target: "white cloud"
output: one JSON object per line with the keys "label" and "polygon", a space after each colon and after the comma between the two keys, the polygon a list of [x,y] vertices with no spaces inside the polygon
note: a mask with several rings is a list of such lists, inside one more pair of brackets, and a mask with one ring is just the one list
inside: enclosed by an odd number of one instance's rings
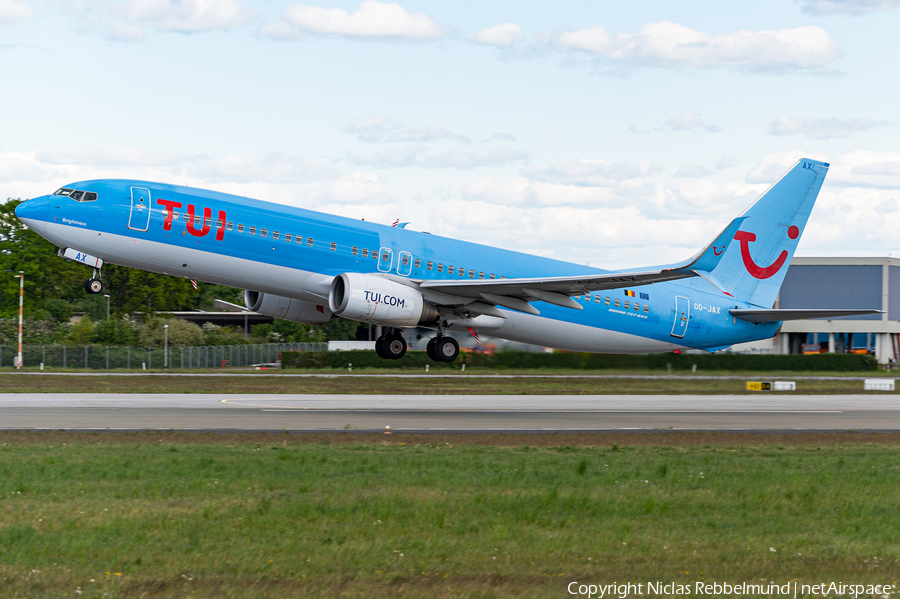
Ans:
{"label": "white cloud", "polygon": [[237,0],[83,0],[58,2],[64,8],[74,12],[90,22],[90,29],[102,31],[111,39],[124,42],[140,41],[146,38],[148,30],[188,34],[235,29],[246,25],[257,17],[257,13],[250,10]]}
{"label": "white cloud", "polygon": [[30,11],[26,3],[18,0],[0,0],[0,24],[14,24],[20,22],[30,15]]}
{"label": "white cloud", "polygon": [[470,37],[469,41],[479,44],[490,45],[506,48],[510,47],[523,40],[524,36],[519,25],[515,23],[507,23],[480,30]]}
{"label": "white cloud", "polygon": [[411,127],[390,133],[384,139],[384,141],[409,142],[428,142],[440,139],[454,139],[460,141],[469,142],[470,140],[464,136],[452,132],[448,130],[442,125],[436,123],[428,126],[415,128]]}
{"label": "white cloud", "polygon": [[467,169],[490,165],[504,164],[526,159],[528,155],[526,153],[506,148],[502,148],[495,150],[482,148],[467,152],[445,152],[424,158],[421,162],[422,166],[428,168],[452,168]]}
{"label": "white cloud", "polygon": [[770,124],[770,134],[781,136],[798,134],[814,139],[846,138],[854,133],[888,126],[888,122],[883,120],[865,119],[839,119],[835,118],[819,119],[800,118],[796,119],[783,116],[778,118]]}
{"label": "white cloud", "polygon": [[900,0],[800,0],[804,12],[819,15],[845,14],[856,15],[860,15],[875,12],[895,11],[900,9]]}
{"label": "white cloud", "polygon": [[370,201],[385,195],[385,186],[376,174],[359,171],[342,177],[326,185],[323,190],[324,199],[342,203],[357,203]]}
{"label": "white cloud", "polygon": [[425,146],[419,145],[409,146],[389,148],[378,152],[372,156],[366,157],[350,156],[350,160],[356,164],[364,165],[368,165],[380,168],[384,168],[414,166],[418,165],[418,160],[420,156],[425,150]]}
{"label": "white cloud", "polygon": [[414,14],[408,12],[397,3],[386,3],[375,0],[364,0],[352,14],[340,8],[328,8],[299,4],[290,7],[283,12],[283,21],[265,25],[259,29],[259,36],[276,39],[303,39],[308,35],[334,36],[361,39],[370,39],[413,40],[420,41],[441,39],[449,35],[452,31],[442,26],[422,12]]}
{"label": "white cloud", "polygon": [[423,127],[409,127],[393,119],[378,115],[369,117],[361,117],[343,129],[345,132],[355,135],[359,140],[371,143],[384,142],[416,142],[421,143],[444,139],[451,139],[466,142],[470,141],[467,137],[450,131],[440,124],[436,123]]}
{"label": "white cloud", "polygon": [[714,168],[718,170],[725,170],[733,168],[740,164],[739,160],[735,157],[729,156],[722,156],[716,163]]}
{"label": "white cloud", "polygon": [[683,178],[700,178],[709,176],[714,174],[715,171],[693,163],[694,162],[689,162],[676,169],[676,170],[673,174],[674,177]]}
{"label": "white cloud", "polygon": [[722,128],[717,125],[705,123],[701,115],[691,112],[684,112],[669,119],[665,125],[669,128],[676,131],[707,132],[721,132]]}
{"label": "white cloud", "polygon": [[633,163],[611,163],[605,160],[597,159],[580,159],[578,160],[565,160],[538,166],[530,166],[522,169],[522,174],[534,180],[565,183],[575,185],[606,185],[612,182],[641,177],[646,177],[661,170],[652,161],[641,161]]}
{"label": "white cloud", "polygon": [[772,70],[781,71],[803,69],[819,70],[840,56],[841,48],[824,29],[812,26],[791,29],[752,31],[740,31],[728,34],[708,34],[668,21],[646,24],[638,33],[611,35],[601,26],[561,33],[556,38],[557,47],[567,50],[583,51],[608,63],[627,66],[699,68],[717,68],[734,67],[753,70]]}
{"label": "white cloud", "polygon": [[809,154],[797,149],[783,152],[770,154],[764,157],[754,166],[750,170],[745,177],[746,182],[752,184],[772,184],[785,173],[801,158],[806,158],[821,159],[827,162],[829,161],[820,154]]}
{"label": "white cloud", "polygon": [[482,141],[488,142],[491,141],[516,141],[516,138],[512,134],[504,132],[496,132],[492,134],[492,135]]}

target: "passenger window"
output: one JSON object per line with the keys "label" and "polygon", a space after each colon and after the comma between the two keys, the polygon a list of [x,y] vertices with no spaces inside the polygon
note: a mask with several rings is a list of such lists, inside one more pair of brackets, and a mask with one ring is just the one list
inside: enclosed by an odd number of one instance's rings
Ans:
{"label": "passenger window", "polygon": [[363,248],[362,252],[362,256],[363,258],[367,258],[369,254],[369,250],[367,248]]}
{"label": "passenger window", "polygon": [[303,242],[303,237],[299,235],[298,234],[295,238],[295,242],[298,244],[302,244]]}
{"label": "passenger window", "polygon": [[454,266],[450,265],[449,267],[448,265],[448,274],[454,274]]}
{"label": "passenger window", "polygon": [[226,225],[226,229],[229,231],[232,231],[233,229],[233,223],[232,221],[228,221]]}
{"label": "passenger window", "polygon": [[244,225],[239,223],[237,227],[237,231],[240,233],[243,233],[244,231]]}
{"label": "passenger window", "polygon": [[200,226],[202,223],[202,217],[198,215],[195,215],[194,219],[194,223],[195,227],[198,226]]}
{"label": "passenger window", "polygon": [[221,220],[217,219],[216,222],[216,228],[220,228],[223,226],[223,222]]}
{"label": "passenger window", "polygon": [[249,233],[251,236],[255,236],[256,234],[256,230],[255,226],[250,226],[249,229]]}
{"label": "passenger window", "polygon": [[285,236],[285,241],[289,243],[292,241],[292,236],[290,233],[286,233]]}
{"label": "passenger window", "polygon": [[312,237],[308,237],[307,240],[307,244],[310,248],[311,247],[314,245],[314,241]]}
{"label": "passenger window", "polygon": [[640,304],[637,302],[635,302],[634,305],[634,311],[638,312],[639,310],[640,312]]}
{"label": "passenger window", "polygon": [[351,251],[354,256],[358,255],[359,251],[357,246],[353,246]]}
{"label": "passenger window", "polygon": [[330,250],[332,251],[336,251],[336,242],[331,242],[330,245]]}
{"label": "passenger window", "polygon": [[83,200],[84,202],[88,202],[97,200],[98,195],[94,192],[86,192]]}
{"label": "passenger window", "polygon": [[444,266],[442,263],[438,263],[437,267],[437,271],[439,272],[443,272],[444,268]]}
{"label": "passenger window", "polygon": [[421,266],[421,260],[419,259],[415,259],[414,264],[414,265],[416,268],[420,268]]}
{"label": "passenger window", "polygon": [[601,296],[597,295],[595,295],[594,298],[595,303],[599,304],[600,302],[601,304]]}
{"label": "passenger window", "polygon": [[179,212],[175,211],[173,211],[173,218],[175,221],[179,220],[179,216],[180,218]]}
{"label": "passenger window", "polygon": [[460,277],[464,277],[465,275],[465,269],[461,267],[460,266],[457,270],[457,272]]}
{"label": "passenger window", "polygon": [[484,279],[485,277],[485,273],[483,272],[479,272],[479,279]]}
{"label": "passenger window", "polygon": [[473,279],[475,274],[474,271],[475,270],[469,269],[468,273],[468,277],[471,279]]}
{"label": "passenger window", "polygon": [[501,276],[500,279],[505,279],[508,277],[504,276]]}
{"label": "passenger window", "polygon": [[204,219],[204,225],[207,226],[211,225],[212,221],[211,217],[208,217]]}
{"label": "passenger window", "polygon": [[278,240],[279,238],[279,232],[277,231],[273,231],[273,240]]}
{"label": "passenger window", "polygon": [[619,308],[621,305],[620,300],[618,297],[614,302],[614,307]]}
{"label": "passenger window", "polygon": [[610,305],[610,296],[609,298],[608,296],[604,298],[604,304],[608,306]]}
{"label": "passenger window", "polygon": [[644,313],[648,313],[649,311],[649,304],[644,304],[643,307],[643,311]]}
{"label": "passenger window", "polygon": [[496,279],[496,278],[495,274],[491,273],[489,278],[492,279]]}
{"label": "passenger window", "polygon": [[390,261],[390,257],[391,257],[390,253],[386,252],[384,252],[381,259],[386,262]]}
{"label": "passenger window", "polygon": [[265,238],[268,234],[267,229],[263,228],[260,231],[261,236]]}
{"label": "passenger window", "polygon": [[409,259],[407,255],[403,255],[401,258],[401,262],[403,266],[405,266],[409,264]]}
{"label": "passenger window", "polygon": [[432,270],[433,268],[433,262],[431,261],[427,261],[426,264],[426,269],[428,270]]}
{"label": "passenger window", "polygon": [[625,300],[623,306],[625,310],[630,309],[630,300]]}

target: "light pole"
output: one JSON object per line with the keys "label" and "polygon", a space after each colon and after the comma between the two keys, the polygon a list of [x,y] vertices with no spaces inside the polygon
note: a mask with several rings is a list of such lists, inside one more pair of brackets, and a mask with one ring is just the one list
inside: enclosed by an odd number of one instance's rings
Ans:
{"label": "light pole", "polygon": [[107,299],[107,302],[106,319],[109,320],[110,314],[110,295],[104,293],[104,297]]}
{"label": "light pole", "polygon": [[23,318],[24,283],[24,271],[20,271],[18,277],[20,281],[19,316],[18,329],[18,353],[16,366],[17,370],[21,370],[23,361],[22,348]]}
{"label": "light pole", "polygon": [[167,323],[164,327],[164,370],[167,370],[168,366],[167,364],[168,358],[168,353],[167,349],[168,345],[168,330],[169,326]]}

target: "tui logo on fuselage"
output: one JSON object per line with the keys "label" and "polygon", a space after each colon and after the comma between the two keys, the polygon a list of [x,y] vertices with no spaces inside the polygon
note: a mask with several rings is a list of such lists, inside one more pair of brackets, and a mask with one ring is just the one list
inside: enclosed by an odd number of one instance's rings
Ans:
{"label": "tui logo on fuselage", "polygon": [[[203,208],[202,224],[197,228],[197,223],[200,219],[196,214],[196,207],[192,204],[188,204],[185,219],[187,232],[194,236],[201,237],[205,236],[209,233],[212,221],[212,210],[208,207]],[[166,211],[166,216],[163,223],[163,229],[167,231],[171,230],[172,223],[174,215],[174,209],[182,207],[182,203],[163,199],[157,199],[157,204],[165,207]],[[215,238],[218,242],[223,240],[225,231],[226,212],[219,209],[216,227],[216,234]]]}

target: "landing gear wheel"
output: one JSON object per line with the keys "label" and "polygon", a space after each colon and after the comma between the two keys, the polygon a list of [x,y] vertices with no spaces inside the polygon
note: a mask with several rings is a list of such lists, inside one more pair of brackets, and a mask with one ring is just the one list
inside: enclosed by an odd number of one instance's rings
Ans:
{"label": "landing gear wheel", "polygon": [[440,361],[435,352],[435,345],[438,338],[434,337],[427,342],[426,349],[426,353],[429,359],[436,362]]}
{"label": "landing gear wheel", "polygon": [[382,352],[387,359],[399,359],[403,357],[407,350],[407,345],[405,340],[400,334],[396,333],[385,338],[382,347]]}
{"label": "landing gear wheel", "polygon": [[389,357],[385,354],[383,350],[384,340],[385,340],[384,336],[379,336],[375,342],[375,349],[376,353],[380,358],[385,359],[389,359]]}
{"label": "landing gear wheel", "polygon": [[440,337],[435,339],[434,354],[439,361],[448,362],[453,362],[457,357],[459,353],[459,344],[453,337]]}
{"label": "landing gear wheel", "polygon": [[98,294],[102,292],[104,287],[102,281],[96,278],[92,278],[85,283],[85,287],[86,291],[90,294]]}

